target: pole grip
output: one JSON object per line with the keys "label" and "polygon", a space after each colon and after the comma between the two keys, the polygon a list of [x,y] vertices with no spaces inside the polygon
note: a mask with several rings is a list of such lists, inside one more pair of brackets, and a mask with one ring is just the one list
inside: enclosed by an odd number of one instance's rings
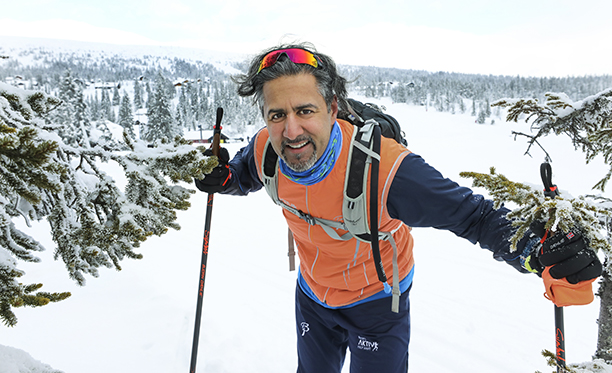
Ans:
{"label": "pole grip", "polygon": [[222,107],[218,107],[217,109],[215,126],[213,132],[212,151],[213,155],[217,156],[218,158],[219,154],[219,150],[221,137],[221,122],[223,115],[223,109]]}
{"label": "pole grip", "polygon": [[553,199],[560,194],[558,191],[557,186],[552,183],[552,167],[547,161],[541,164],[540,170],[542,181],[544,185],[544,195]]}

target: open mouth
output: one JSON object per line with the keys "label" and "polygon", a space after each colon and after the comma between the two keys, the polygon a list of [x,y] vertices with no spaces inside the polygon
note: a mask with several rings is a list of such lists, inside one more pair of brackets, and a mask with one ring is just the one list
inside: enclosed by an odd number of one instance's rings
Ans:
{"label": "open mouth", "polygon": [[304,141],[297,143],[287,143],[286,145],[291,148],[294,149],[298,149],[302,148],[307,145],[310,141],[306,140],[308,141]]}
{"label": "open mouth", "polygon": [[282,156],[285,162],[293,171],[302,172],[310,168],[315,163],[317,159],[316,146],[312,139],[304,135],[303,137],[294,139],[290,141],[286,140],[282,142]]}

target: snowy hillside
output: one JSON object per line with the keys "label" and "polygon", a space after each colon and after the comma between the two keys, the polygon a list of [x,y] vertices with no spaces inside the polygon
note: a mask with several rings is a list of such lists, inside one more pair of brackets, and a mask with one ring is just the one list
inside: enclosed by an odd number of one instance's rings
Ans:
{"label": "snowy hillside", "polygon": [[[80,289],[68,279],[62,264],[52,260],[52,243],[43,222],[27,230],[51,250],[41,254],[42,264],[20,263],[30,282],[44,282],[46,291],[72,291],[72,298],[40,309],[17,309],[17,327],[0,329],[0,344],[26,351],[35,359],[66,373],[138,372],[159,373],[188,371],[191,349],[205,208],[205,193],[192,196],[192,209],[179,213],[180,231],[171,231],[163,237],[150,239],[141,247],[144,260],[123,262],[123,272],[101,271],[101,278],[88,280],[88,285]],[[489,252],[445,232],[428,229],[414,229],[416,272],[411,298],[412,332],[410,350],[410,372],[450,373],[551,371],[540,354],[541,349],[555,349],[553,305],[541,295],[544,290],[540,279],[533,275],[521,275],[505,264],[494,261]],[[246,198],[215,196],[197,371],[212,373],[235,372],[295,372],[296,361],[293,307],[296,273],[288,271],[286,227],[279,208],[273,205],[263,191]],[[523,155],[527,145],[520,139],[513,141],[511,130],[529,131],[525,124],[508,124],[498,117],[495,125],[477,125],[473,116],[437,112],[431,109],[381,100],[390,113],[398,118],[406,133],[411,150],[421,155],[446,176],[468,186],[470,182],[458,177],[460,171],[488,172],[490,165],[513,180],[540,185],[539,165],[544,155],[533,151],[534,159]],[[569,139],[549,137],[541,141],[553,159],[553,180],[561,189],[575,196],[585,194],[608,170],[600,159],[586,166],[582,154],[572,150]],[[598,300],[591,305],[567,308],[565,314],[567,358],[569,362],[589,361],[596,348]],[[17,373],[3,357],[19,359],[18,354],[1,354],[0,373]],[[245,144],[226,144],[231,154]]]}
{"label": "snowy hillside", "polygon": [[93,63],[114,56],[119,56],[126,59],[148,57],[152,62],[151,66],[166,67],[174,58],[180,58],[190,61],[205,61],[228,73],[236,73],[235,69],[229,66],[233,62],[245,60],[244,54],[213,51],[195,48],[185,48],[168,46],[134,45],[125,45],[72,41],[53,39],[17,37],[0,35],[0,54],[11,55],[18,59],[21,64],[27,66],[42,63],[41,58],[74,57],[85,57]]}

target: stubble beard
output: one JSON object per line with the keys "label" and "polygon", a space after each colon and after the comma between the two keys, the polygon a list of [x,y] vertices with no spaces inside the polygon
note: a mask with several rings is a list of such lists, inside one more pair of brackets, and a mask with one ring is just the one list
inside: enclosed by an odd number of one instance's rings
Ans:
{"label": "stubble beard", "polygon": [[[288,167],[292,170],[296,172],[303,172],[311,168],[316,163],[317,159],[317,150],[315,144],[310,137],[301,136],[293,140],[284,140],[281,145],[283,150],[281,155],[284,161]],[[286,155],[284,150],[288,144],[297,143],[303,142],[304,140],[308,140],[313,147],[313,151],[308,159],[303,159],[303,154],[298,154],[295,156],[293,161],[289,161]]]}

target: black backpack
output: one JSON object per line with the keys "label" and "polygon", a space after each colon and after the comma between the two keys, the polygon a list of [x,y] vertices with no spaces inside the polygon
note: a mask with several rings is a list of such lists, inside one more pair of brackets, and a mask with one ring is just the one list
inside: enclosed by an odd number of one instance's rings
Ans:
{"label": "black backpack", "polygon": [[[354,99],[348,98],[347,100],[354,113],[352,113],[347,117],[340,118],[346,120],[360,127],[367,119],[374,119],[380,125],[382,136],[393,139],[397,142],[405,146],[408,145],[405,135],[396,119],[391,115],[384,113],[384,109],[373,103],[363,103]],[[355,114],[359,116],[358,119]]]}

